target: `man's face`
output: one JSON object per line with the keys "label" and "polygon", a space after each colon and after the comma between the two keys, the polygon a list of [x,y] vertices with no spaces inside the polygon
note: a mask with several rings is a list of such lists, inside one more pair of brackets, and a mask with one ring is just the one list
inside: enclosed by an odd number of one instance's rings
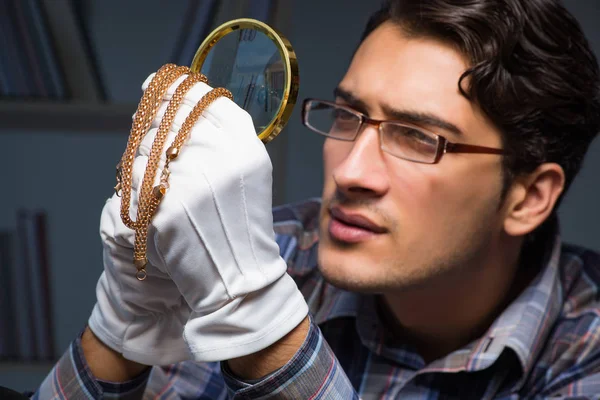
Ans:
{"label": "man's face", "polygon": [[[332,283],[351,290],[380,291],[418,287],[457,273],[466,273],[484,262],[495,249],[502,225],[500,202],[502,183],[501,157],[496,155],[451,153],[444,155],[438,164],[420,164],[397,158],[381,150],[378,129],[366,124],[354,143],[328,139],[324,143],[324,184],[320,226],[319,263],[322,273]],[[419,123],[424,129],[446,137],[450,141],[498,148],[502,147],[500,134],[475,106],[459,93],[458,83],[460,76],[469,67],[460,53],[447,44],[428,38],[408,38],[397,25],[386,22],[371,34],[358,49],[346,74],[338,87],[336,102],[347,105],[375,119],[396,119],[393,111],[431,117],[458,127],[460,134],[425,121]]]}

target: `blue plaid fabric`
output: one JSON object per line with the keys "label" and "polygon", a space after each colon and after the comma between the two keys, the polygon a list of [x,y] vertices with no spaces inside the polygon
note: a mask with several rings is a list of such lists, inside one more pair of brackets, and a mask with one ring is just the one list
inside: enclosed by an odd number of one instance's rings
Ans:
{"label": "blue plaid fabric", "polygon": [[312,199],[303,203],[275,208],[274,213],[275,228],[282,255],[288,263],[288,272],[295,278],[311,309],[311,327],[303,346],[288,364],[275,373],[256,383],[240,382],[218,363],[183,362],[169,366],[155,367],[133,381],[122,383],[101,382],[94,379],[86,365],[78,337],[72,344],[34,395],[35,399],[125,398],[182,399],[267,399],[536,399],[541,398],[600,399],[600,255],[591,251],[562,244],[558,235],[552,237],[546,263],[529,286],[505,309],[482,337],[443,358],[426,364],[414,349],[394,337],[378,317],[376,297],[339,290],[324,281],[316,267],[317,257],[319,199]]}

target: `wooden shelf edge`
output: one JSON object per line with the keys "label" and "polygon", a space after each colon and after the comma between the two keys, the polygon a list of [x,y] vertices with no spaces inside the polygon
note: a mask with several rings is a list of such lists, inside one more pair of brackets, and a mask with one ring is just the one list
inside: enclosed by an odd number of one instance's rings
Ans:
{"label": "wooden shelf edge", "polygon": [[131,126],[132,116],[136,108],[135,104],[74,103],[52,102],[34,102],[0,101],[0,132],[19,130],[33,130],[43,132],[103,132],[128,134]]}
{"label": "wooden shelf edge", "polygon": [[7,361],[0,361],[0,372],[5,371],[15,372],[26,371],[39,371],[41,372],[46,371],[50,371],[54,367],[55,363],[53,362],[36,361],[26,362],[21,362],[13,361],[15,362]]}

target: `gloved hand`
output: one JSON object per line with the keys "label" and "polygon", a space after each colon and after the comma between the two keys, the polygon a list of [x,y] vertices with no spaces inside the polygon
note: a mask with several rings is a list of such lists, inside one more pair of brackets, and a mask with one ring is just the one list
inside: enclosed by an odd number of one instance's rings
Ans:
{"label": "gloved hand", "polygon": [[[229,99],[219,98],[207,108],[192,130],[189,139],[176,159],[170,163],[170,188],[163,199],[148,231],[148,279],[142,282],[135,280],[134,269],[131,263],[133,232],[125,240],[129,246],[128,265],[112,267],[116,272],[114,278],[120,283],[132,281],[126,288],[135,313],[152,310],[150,314],[158,324],[149,328],[142,318],[124,322],[125,334],[139,332],[136,336],[124,335],[121,344],[125,357],[139,361],[159,345],[157,339],[164,334],[170,347],[178,357],[186,357],[179,350],[179,344],[161,323],[169,320],[175,330],[188,309],[174,299],[173,282],[191,310],[184,328],[184,336],[193,358],[199,361],[225,360],[253,353],[269,346],[287,334],[306,317],[308,308],[294,281],[286,273],[286,265],[274,240],[271,207],[272,167],[266,149],[256,135],[250,116]],[[168,103],[168,97],[163,103],[152,129],[143,141],[133,167],[134,188],[141,182],[156,130]],[[166,141],[165,148],[173,141],[177,131],[193,107],[211,87],[199,82],[188,93],[176,116],[174,126]],[[114,284],[109,281],[107,285],[99,285],[99,296],[108,296]],[[120,222],[118,205],[104,210]],[[143,288],[151,277],[157,281],[164,282],[164,286]],[[93,314],[89,325],[95,333],[104,322],[101,318],[92,325]],[[182,76],[169,90],[169,95],[173,94]],[[150,364],[166,363],[163,358]],[[104,242],[111,242],[112,237],[108,234]],[[164,165],[164,152],[160,165]]]}
{"label": "gloved hand", "polygon": [[[120,217],[120,209],[121,199],[114,194],[106,203],[101,214],[100,233],[103,244],[103,254],[104,270],[97,284],[96,291],[97,300],[88,322],[89,327],[101,341],[128,359],[147,365],[164,365],[188,359],[190,354],[182,335],[183,328],[190,314],[191,310],[168,273],[149,264],[146,268],[147,278],[141,283],[135,276],[136,269],[133,264],[133,255],[134,231],[124,225]],[[137,199],[137,190],[132,190],[132,199]],[[136,207],[138,201],[133,200]]]}
{"label": "gloved hand", "polygon": [[[134,231],[123,224],[120,216],[121,198],[115,194],[107,200],[101,214],[100,231],[103,247],[103,256],[104,270],[98,281],[96,289],[97,300],[88,322],[89,327],[102,342],[128,359],[147,365],[164,365],[188,359],[192,357],[183,338],[183,328],[191,313],[191,309],[164,268],[158,268],[150,263],[146,266],[147,276],[141,283],[135,276],[136,268],[133,264],[134,246]],[[140,155],[135,162],[139,164],[134,172],[132,182],[130,216],[135,221],[137,212],[138,194],[144,173],[146,157]],[[149,77],[142,88],[146,89],[150,81]],[[159,120],[154,122],[154,128],[161,122]]]}

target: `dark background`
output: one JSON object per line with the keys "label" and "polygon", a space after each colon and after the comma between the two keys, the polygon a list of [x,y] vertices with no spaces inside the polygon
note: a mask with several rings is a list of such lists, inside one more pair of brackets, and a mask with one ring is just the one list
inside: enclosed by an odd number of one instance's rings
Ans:
{"label": "dark background", "polygon": [[[50,224],[51,278],[56,345],[60,355],[84,325],[95,301],[95,284],[102,269],[98,222],[103,203],[111,195],[114,182],[114,167],[125,147],[129,127],[118,132],[52,132],[43,130],[7,129],[0,120],[0,229],[13,229],[15,210],[21,207],[42,208],[47,210]],[[137,103],[141,95],[140,86],[148,74],[157,70],[170,57],[188,1],[144,0],[84,0],[88,13],[88,27],[98,55],[100,71],[105,83],[109,101],[116,103]],[[281,2],[289,7],[290,23],[279,27],[293,44],[299,60],[301,80],[299,101],[306,97],[331,98],[332,91],[343,75],[368,17],[379,5],[380,1],[298,0]],[[289,202],[320,195],[322,181],[320,139],[301,126],[298,106],[290,122],[277,141],[268,145],[276,170],[275,203]],[[600,141],[596,140],[589,152],[584,167],[560,209],[564,239],[600,250]],[[0,363],[0,385],[21,389],[36,387],[50,368],[51,364],[21,365]],[[564,3],[580,21],[596,53],[600,55],[600,0],[568,0]]]}

